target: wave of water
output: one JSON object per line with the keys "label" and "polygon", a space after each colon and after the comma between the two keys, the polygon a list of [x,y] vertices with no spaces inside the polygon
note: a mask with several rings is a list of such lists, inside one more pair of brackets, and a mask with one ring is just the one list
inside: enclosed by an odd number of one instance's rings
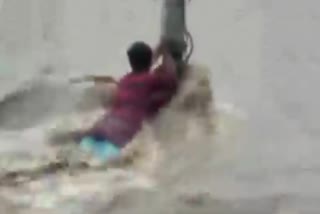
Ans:
{"label": "wave of water", "polygon": [[[318,116],[319,103],[317,97],[319,73],[319,49],[315,42],[319,33],[319,1],[283,0],[279,1],[261,0],[190,1],[188,8],[188,26],[194,37],[195,44],[194,59],[209,66],[212,70],[212,81],[219,108],[217,115],[218,130],[213,141],[205,139],[200,125],[206,122],[194,114],[184,115],[179,111],[168,111],[163,120],[158,137],[162,139],[161,143],[146,143],[147,159],[160,161],[145,161],[141,159],[129,170],[114,169],[108,173],[93,171],[70,176],[65,173],[44,177],[16,187],[1,186],[0,209],[5,209],[4,213],[59,213],[68,212],[81,213],[80,208],[89,213],[151,213],[214,213],[319,213],[319,133]],[[32,169],[55,158],[55,151],[45,143],[48,129],[69,120],[69,127],[82,125],[81,115],[90,118],[97,101],[83,102],[92,94],[86,85],[70,85],[64,80],[70,75],[92,74],[106,72],[119,77],[126,70],[125,49],[132,40],[141,39],[153,44],[158,40],[161,1],[139,0],[123,1],[111,0],[107,1],[91,0],[38,1],[2,0],[0,12],[0,98],[2,102],[0,109],[1,171],[25,168]],[[144,190],[121,191],[135,186]],[[245,111],[245,118],[231,104]],[[226,100],[228,105],[218,103]]]}
{"label": "wave of water", "polygon": [[[107,209],[107,203],[111,206],[116,197],[133,188],[154,190],[158,188],[156,183],[167,186],[174,185],[176,178],[183,176],[184,171],[190,169],[190,164],[196,166],[212,155],[214,143],[207,133],[213,133],[213,127],[209,126],[206,119],[193,112],[182,113],[177,110],[173,103],[171,107],[165,110],[163,114],[153,126],[147,125],[142,133],[136,138],[131,147],[126,151],[128,156],[133,155],[133,162],[125,168],[117,168],[99,171],[87,169],[78,171],[71,167],[63,172],[48,174],[44,171],[39,173],[32,179],[28,181],[29,174],[20,178],[12,177],[19,180],[16,188],[2,182],[2,195],[6,200],[13,201],[17,207],[25,207],[28,211],[43,209],[59,213],[77,212],[89,209],[88,203],[97,203]],[[57,149],[51,147],[48,143],[50,135],[88,125],[92,121],[99,116],[101,112],[98,94],[92,87],[63,84],[58,84],[47,79],[43,78],[34,81],[29,88],[13,93],[2,100],[0,107],[0,121],[2,146],[0,163],[3,175],[9,171],[18,172],[22,170],[33,171],[41,167],[57,161]],[[236,112],[229,105],[221,105],[218,109],[216,118],[209,114],[211,123],[218,119],[217,133],[223,136],[231,137],[240,118],[236,118]],[[74,147],[70,147],[66,145],[59,148],[69,159],[74,152],[75,161],[79,161],[81,156]],[[185,161],[188,156],[194,158]],[[185,87],[195,87],[191,85]]]}

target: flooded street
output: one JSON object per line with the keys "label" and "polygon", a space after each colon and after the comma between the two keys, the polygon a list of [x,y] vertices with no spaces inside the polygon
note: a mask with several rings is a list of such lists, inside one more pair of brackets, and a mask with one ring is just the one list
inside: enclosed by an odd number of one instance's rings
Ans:
{"label": "flooded street", "polygon": [[[194,38],[195,49],[190,61],[210,68],[209,77],[215,101],[211,116],[204,118],[196,114],[180,112],[172,104],[153,127],[147,126],[135,142],[139,156],[126,167],[118,167],[101,170],[89,169],[69,169],[39,174],[31,179],[13,177],[6,180],[20,180],[13,185],[0,179],[0,213],[34,214],[43,213],[92,213],[97,214],[108,213],[117,214],[126,213],[245,214],[318,214],[320,210],[319,160],[320,144],[319,112],[320,102],[317,98],[320,58],[320,50],[316,42],[319,35],[320,3],[314,0],[246,0],[234,1],[195,0],[188,2],[188,27]],[[48,145],[48,137],[56,131],[85,126],[99,115],[96,99],[90,90],[91,84],[71,85],[67,79],[87,74],[109,74],[119,77],[129,69],[125,52],[128,45],[135,40],[144,40],[152,45],[156,44],[159,33],[161,1],[147,0],[106,0],[31,0],[27,1],[11,0],[0,0],[0,175],[17,170],[34,170],[41,166],[57,161],[57,151]],[[61,148],[67,158],[82,158],[72,149],[65,147]],[[195,82],[203,72],[196,69]],[[207,123],[208,119],[214,123],[216,132]]]}

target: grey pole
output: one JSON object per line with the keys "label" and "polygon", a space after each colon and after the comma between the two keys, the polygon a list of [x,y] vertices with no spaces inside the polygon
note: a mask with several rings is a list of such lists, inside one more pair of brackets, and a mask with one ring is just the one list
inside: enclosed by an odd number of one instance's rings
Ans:
{"label": "grey pole", "polygon": [[163,38],[173,40],[181,44],[180,50],[183,54],[186,50],[186,43],[185,39],[186,27],[185,4],[185,0],[163,0],[162,13],[162,21],[161,25],[162,29],[162,36]]}

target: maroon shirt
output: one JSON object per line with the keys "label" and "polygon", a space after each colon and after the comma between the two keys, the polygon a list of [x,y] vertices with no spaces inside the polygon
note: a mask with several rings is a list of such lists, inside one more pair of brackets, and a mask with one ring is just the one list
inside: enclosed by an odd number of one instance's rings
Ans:
{"label": "maroon shirt", "polygon": [[161,108],[167,105],[175,94],[177,89],[177,84],[178,82],[176,74],[172,72],[164,71],[164,67],[162,66],[158,66],[160,67],[156,68],[154,73],[152,74],[154,79],[153,81],[152,92],[149,109],[149,115],[151,118],[155,116]]}
{"label": "maroon shirt", "polygon": [[117,145],[121,147],[130,141],[141,128],[144,120],[155,116],[159,109],[168,103],[174,94],[177,86],[177,82],[174,72],[159,71],[160,67],[153,73],[148,72],[140,73],[130,73],[126,75],[119,81],[113,104],[109,113],[104,116],[101,120],[96,123],[90,133],[96,136],[105,138]]}

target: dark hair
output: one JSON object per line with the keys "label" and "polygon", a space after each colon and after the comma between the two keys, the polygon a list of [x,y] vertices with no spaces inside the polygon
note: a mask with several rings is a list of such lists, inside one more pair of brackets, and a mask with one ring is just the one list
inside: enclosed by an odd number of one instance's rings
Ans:
{"label": "dark hair", "polygon": [[132,69],[132,72],[137,72],[135,73],[141,72],[148,71],[150,68],[152,64],[152,57],[153,53],[151,47],[147,44],[143,42],[139,41],[138,42],[134,42],[129,48],[127,51],[127,55]]}

